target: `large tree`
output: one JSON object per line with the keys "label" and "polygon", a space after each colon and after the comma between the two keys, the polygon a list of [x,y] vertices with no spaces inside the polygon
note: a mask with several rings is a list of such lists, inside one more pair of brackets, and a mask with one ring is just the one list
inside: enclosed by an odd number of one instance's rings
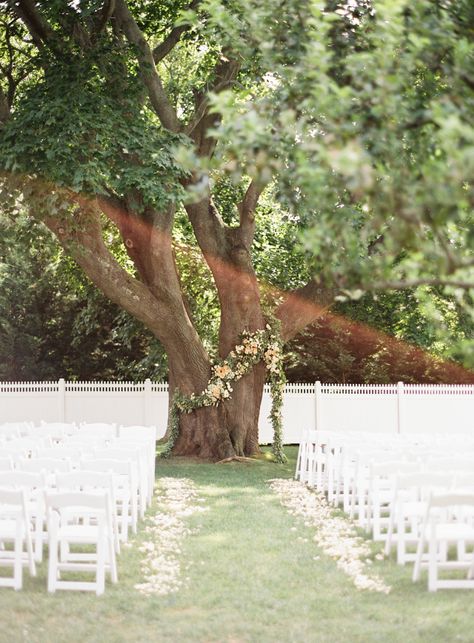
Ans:
{"label": "large tree", "polygon": [[[314,320],[338,298],[359,297],[364,290],[435,284],[452,289],[452,295],[468,303],[473,282],[472,225],[474,146],[473,10],[469,2],[418,0],[414,2],[332,2],[259,0],[196,0],[192,2],[136,0],[9,0],[0,2],[0,137],[1,195],[4,211],[13,214],[23,207],[54,232],[60,243],[104,294],[148,327],[162,344],[168,356],[170,388],[189,394],[204,390],[213,368],[183,290],[172,241],[176,222],[192,228],[197,248],[210,268],[220,304],[219,355],[224,358],[238,342],[242,332],[264,328],[267,320],[252,251],[259,203],[264,191],[295,225],[308,281],[289,294],[264,291],[285,342]],[[257,422],[265,374],[263,363],[235,384],[231,400],[183,415],[174,453],[217,458],[254,453],[258,448]]]}

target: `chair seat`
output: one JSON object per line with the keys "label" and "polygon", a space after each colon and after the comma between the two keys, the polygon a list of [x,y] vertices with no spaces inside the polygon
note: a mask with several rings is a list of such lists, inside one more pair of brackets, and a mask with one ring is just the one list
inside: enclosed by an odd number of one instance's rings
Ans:
{"label": "chair seat", "polygon": [[471,526],[465,523],[440,523],[435,526],[436,532],[436,538],[440,540],[453,541],[461,540],[474,541],[474,527]]}
{"label": "chair seat", "polygon": [[[0,540],[10,540],[15,538],[17,525],[16,520],[2,519],[0,521]],[[1,551],[0,554],[1,556]]]}
{"label": "chair seat", "polygon": [[69,525],[60,528],[58,534],[60,538],[70,542],[88,544],[92,544],[97,542],[99,535],[99,529],[97,525],[82,525]]}

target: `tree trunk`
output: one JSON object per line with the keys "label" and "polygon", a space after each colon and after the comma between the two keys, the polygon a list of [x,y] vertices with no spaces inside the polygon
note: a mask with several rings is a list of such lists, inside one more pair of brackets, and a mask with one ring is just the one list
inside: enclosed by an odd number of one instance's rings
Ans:
{"label": "tree trunk", "polygon": [[[232,399],[221,403],[216,407],[205,407],[180,416],[180,429],[178,438],[173,449],[173,455],[183,455],[215,460],[219,460],[234,456],[249,456],[258,452],[258,417],[263,389],[264,379],[261,375],[262,368],[258,365],[254,372],[243,378],[235,384]],[[170,379],[170,397],[175,387],[172,384]],[[182,379],[179,379],[179,387],[182,391]]]}
{"label": "tree trunk", "polygon": [[[233,456],[249,456],[259,452],[258,421],[266,371],[264,363],[260,363],[253,368],[252,372],[232,384],[233,390],[231,399],[221,403],[216,407],[204,408],[188,414],[181,414],[179,438],[173,450],[174,455],[189,455],[218,460]],[[257,280],[251,267],[249,254],[240,245],[236,252],[230,251],[226,261],[210,261],[219,295],[221,312],[219,339],[220,358],[225,358],[240,341],[241,334],[245,330],[252,332],[264,327],[264,323]],[[170,367],[170,396],[177,385],[183,393],[202,393],[208,382],[210,369],[192,376],[175,367],[174,351],[167,350]]]}

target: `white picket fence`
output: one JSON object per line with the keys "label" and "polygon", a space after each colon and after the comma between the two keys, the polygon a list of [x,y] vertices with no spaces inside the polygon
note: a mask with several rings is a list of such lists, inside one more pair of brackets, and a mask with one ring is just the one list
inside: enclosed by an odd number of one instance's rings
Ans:
{"label": "white picket fence", "polygon": [[[299,443],[303,429],[316,427],[323,430],[372,431],[380,433],[459,432],[474,432],[474,385],[424,385],[416,384],[362,385],[324,384],[316,383],[287,384],[284,393],[283,420],[285,443]],[[138,424],[157,425],[159,438],[165,433],[168,409],[168,384],[147,379],[143,382],[69,382],[62,379],[54,382],[0,382],[0,423],[24,420],[36,422],[44,421],[87,422],[114,422],[126,425]],[[272,442],[272,428],[268,417],[271,405],[269,389],[265,387],[259,421],[259,439],[262,444]]]}

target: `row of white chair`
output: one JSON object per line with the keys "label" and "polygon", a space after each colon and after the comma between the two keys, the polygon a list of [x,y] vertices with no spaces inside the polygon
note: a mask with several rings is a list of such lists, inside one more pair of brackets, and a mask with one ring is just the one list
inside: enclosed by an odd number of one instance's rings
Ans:
{"label": "row of white chair", "polygon": [[[91,477],[87,475],[87,486],[81,491],[45,492],[42,501],[38,495],[35,513],[30,513],[30,507],[25,490],[0,487],[0,567],[12,566],[14,575],[0,577],[0,586],[21,590],[23,581],[23,567],[27,566],[31,575],[36,576],[36,565],[33,543],[33,524],[47,523],[48,561],[48,592],[54,592],[59,589],[95,591],[98,596],[105,591],[105,573],[109,573],[113,584],[118,581],[116,558],[118,539],[110,491],[103,483],[93,485],[95,491],[85,491],[90,485]],[[93,572],[95,577],[93,581],[61,578],[62,572]],[[38,509],[39,504],[43,507],[41,515]],[[75,550],[77,545],[81,547],[80,551]]]}
{"label": "row of white chair", "polygon": [[61,439],[65,436],[77,434],[79,432],[92,435],[104,435],[110,437],[116,437],[144,435],[151,436],[156,442],[157,427],[152,425],[119,425],[115,423],[98,422],[90,423],[83,422],[79,423],[74,422],[70,423],[64,422],[49,422],[41,421],[40,425],[36,425],[32,422],[12,422],[0,423],[0,438],[23,437],[46,435],[57,439]]}
{"label": "row of white chair", "polygon": [[[437,439],[435,443],[428,445],[421,439],[398,437],[392,440],[379,440],[372,434],[347,435],[308,432],[299,449],[296,477],[324,492],[333,504],[341,504],[346,512],[378,540],[386,540],[386,553],[396,542],[398,563],[415,561],[419,577],[419,569],[429,558],[420,543],[426,537],[424,525],[431,511],[430,500],[435,493],[453,494],[453,501],[461,494],[474,494],[474,440],[467,438]],[[454,579],[454,585],[439,585],[434,579],[435,567],[447,564],[447,542],[436,550],[436,565],[431,561],[429,589],[433,590],[441,586],[457,586]],[[461,568],[471,564],[474,559],[471,544],[466,551],[466,543],[459,541],[456,564]],[[464,511],[461,527],[450,527],[452,534],[465,534],[466,519],[470,515]],[[453,525],[459,523],[459,511],[452,510],[449,517]],[[474,586],[469,568],[467,580],[462,580],[460,586]],[[461,446],[463,455],[459,458],[453,455]],[[408,552],[410,546],[417,546],[417,552]],[[432,533],[447,533],[446,529],[436,530]],[[474,518],[474,510],[469,517]]]}
{"label": "row of white chair", "polygon": [[[156,426],[119,426],[103,423],[83,424],[78,429],[76,425],[60,423],[44,424],[40,427],[35,427],[29,438],[20,438],[11,436],[8,441],[0,442],[0,456],[11,454],[14,459],[17,452],[25,452],[28,457],[40,455],[45,458],[46,454],[45,449],[58,445],[71,447],[76,446],[81,448],[84,453],[93,448],[105,447],[112,445],[118,448],[136,448],[140,450],[144,467],[146,462],[146,473],[147,501],[151,502],[155,474]],[[71,427],[75,427],[75,433],[67,432]],[[7,428],[12,428],[12,422]],[[30,441],[36,439],[35,443]]]}
{"label": "row of white chair", "polygon": [[[0,564],[11,562],[14,568],[13,577],[0,579],[0,584],[21,588],[21,567],[27,563],[31,573],[35,573],[35,563],[42,561],[44,543],[49,545],[48,591],[59,589],[95,590],[99,594],[103,592],[105,572],[109,572],[113,583],[117,580],[115,555],[120,552],[120,543],[127,540],[129,527],[136,533],[138,516],[143,517],[147,506],[152,501],[155,472],[155,427],[122,427],[100,424],[72,428],[57,424],[31,428],[27,431],[9,426],[0,431],[0,492],[5,492],[0,501]],[[61,573],[68,571],[95,571],[96,577],[94,582],[61,579]],[[72,544],[95,544],[95,551],[71,551]]]}

